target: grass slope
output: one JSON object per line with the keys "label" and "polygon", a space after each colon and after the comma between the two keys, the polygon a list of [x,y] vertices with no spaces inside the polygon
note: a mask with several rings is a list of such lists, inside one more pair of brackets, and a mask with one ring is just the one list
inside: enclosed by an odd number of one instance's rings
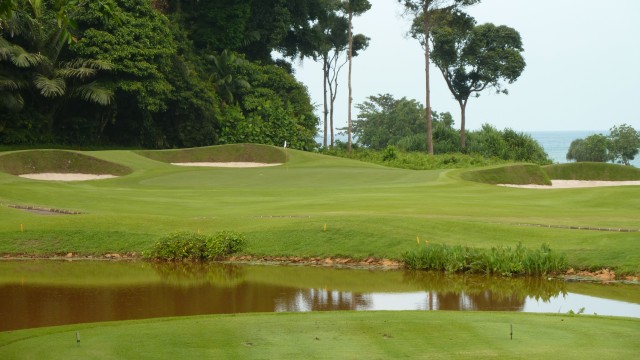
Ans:
{"label": "grass slope", "polygon": [[286,154],[284,150],[276,147],[256,144],[241,144],[237,145],[225,145],[175,150],[147,151],[137,151],[137,153],[144,156],[155,160],[169,163],[192,162],[247,162],[270,163],[284,163],[286,160]]}
{"label": "grass slope", "polygon": [[60,150],[29,150],[27,151],[18,151],[0,155],[0,172],[3,172],[15,175],[50,172],[63,173],[109,174],[119,176],[126,175],[131,173],[131,169],[125,166],[117,164],[113,162],[103,160],[77,152]]}
{"label": "grass slope", "polygon": [[[6,359],[117,359],[124,358],[147,359],[202,358],[283,359],[337,359],[427,358],[431,359],[506,358],[514,359],[549,358],[576,359],[634,359],[640,351],[637,335],[640,330],[640,321],[635,319],[558,315],[535,315],[519,313],[429,312],[404,311],[400,312],[335,312],[223,315],[77,325],[0,333],[0,353]],[[76,331],[80,334],[80,343],[76,344]],[[513,325],[513,340],[509,339]]]}
{"label": "grass slope", "polygon": [[[637,250],[638,233],[605,232],[522,226],[532,224],[640,229],[638,187],[545,190],[505,188],[461,180],[464,170],[417,171],[391,168],[345,159],[292,150],[288,150],[288,162],[283,166],[263,168],[185,168],[153,160],[132,151],[92,151],[84,154],[131,168],[132,174],[114,179],[71,183],[30,180],[0,172],[0,253],[20,253],[39,254],[71,252],[84,255],[118,252],[145,251],[158,238],[174,231],[198,231],[213,233],[222,230],[240,231],[247,235],[247,253],[258,255],[287,256],[332,256],[400,258],[402,253],[416,247],[416,237],[433,243],[458,244],[484,248],[500,245],[512,246],[521,241],[526,247],[537,248],[543,243],[549,243],[552,249],[567,253],[570,264],[580,268],[613,267],[622,272],[640,273],[640,254]],[[10,208],[10,204],[80,211],[82,215],[46,216]]]}
{"label": "grass slope", "polygon": [[634,167],[605,163],[583,162],[578,163],[556,164],[543,167],[544,171],[553,179],[564,180],[590,180],[613,181],[627,181],[640,180],[640,169]]}
{"label": "grass slope", "polygon": [[540,166],[531,164],[522,164],[520,165],[500,166],[482,170],[472,170],[464,173],[460,176],[465,180],[491,184],[511,184],[522,185],[526,184],[551,185],[550,179]]}

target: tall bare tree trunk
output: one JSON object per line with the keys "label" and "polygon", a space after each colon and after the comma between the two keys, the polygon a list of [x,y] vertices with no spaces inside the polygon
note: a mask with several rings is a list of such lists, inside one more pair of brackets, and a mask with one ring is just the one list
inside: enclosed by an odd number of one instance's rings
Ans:
{"label": "tall bare tree trunk", "polygon": [[323,103],[324,108],[323,110],[324,136],[323,143],[323,147],[326,148],[327,146],[328,128],[327,124],[328,116],[327,90],[328,68],[328,63],[325,56],[325,58],[323,61],[323,98],[324,96]]}
{"label": "tall bare tree trunk", "polygon": [[430,28],[429,20],[428,3],[425,3],[423,11],[423,28],[425,35],[425,71],[426,93],[426,105],[427,139],[427,148],[429,154],[433,154],[432,127],[432,118],[430,100],[430,74],[429,70],[430,60],[430,55],[428,39],[429,38]]}
{"label": "tall bare tree trunk", "polygon": [[464,152],[466,147],[465,123],[465,119],[466,109],[467,99],[463,101],[459,101],[459,103],[461,111],[461,121],[460,142],[460,147],[462,152]]}
{"label": "tall bare tree trunk", "polygon": [[352,23],[352,17],[353,13],[350,7],[349,11],[348,30],[348,42],[349,40],[348,57],[349,62],[348,71],[348,152],[351,153],[352,149],[352,115],[351,111],[352,105],[352,62],[353,46]]}

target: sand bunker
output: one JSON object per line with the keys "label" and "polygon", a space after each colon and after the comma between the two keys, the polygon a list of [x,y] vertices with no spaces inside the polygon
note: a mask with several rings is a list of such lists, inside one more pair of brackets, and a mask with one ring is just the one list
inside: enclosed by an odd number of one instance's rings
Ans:
{"label": "sand bunker", "polygon": [[552,186],[542,185],[525,185],[503,184],[497,184],[498,186],[513,187],[518,188],[541,189],[557,189],[578,188],[599,187],[620,186],[624,186],[635,185],[640,186],[640,181],[595,181],[573,180],[552,180]]}
{"label": "sand bunker", "polygon": [[187,162],[183,163],[172,163],[172,165],[185,166],[208,167],[216,167],[239,168],[265,167],[270,166],[278,166],[283,164],[277,163],[267,163],[245,162]]}
{"label": "sand bunker", "polygon": [[114,178],[117,176],[106,174],[93,174],[71,173],[34,173],[32,174],[22,174],[18,176],[30,179],[40,180],[59,181],[79,181],[96,180]]}

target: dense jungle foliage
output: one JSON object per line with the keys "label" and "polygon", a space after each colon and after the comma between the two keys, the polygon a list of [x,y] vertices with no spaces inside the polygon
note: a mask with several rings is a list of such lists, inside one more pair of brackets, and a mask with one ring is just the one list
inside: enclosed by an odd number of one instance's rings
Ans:
{"label": "dense jungle foliage", "polygon": [[[169,148],[182,148],[234,143],[285,144],[295,149],[310,150],[318,147],[316,134],[320,123],[306,87],[295,78],[290,61],[305,58],[321,62],[331,95],[329,110],[325,107],[324,147],[334,148],[333,132],[327,147],[327,111],[333,126],[334,79],[326,75],[340,69],[337,57],[346,58],[348,11],[360,14],[371,7],[366,0],[224,0],[208,1],[186,0],[55,0],[3,0],[0,14],[0,146],[67,146]],[[357,146],[372,150],[382,150],[391,145],[404,152],[426,152],[425,109],[418,101],[384,95],[371,96],[364,103],[354,106],[361,112],[352,124]],[[545,163],[549,161],[543,149],[529,136],[506,129],[502,132],[486,124],[480,131],[470,132],[464,148],[460,146],[461,130],[455,129],[451,114],[433,112],[435,154],[465,152],[489,159]],[[354,50],[365,51],[368,40],[364,34],[353,34]]]}
{"label": "dense jungle foliage", "polygon": [[152,148],[187,147],[240,142],[280,144],[287,140],[290,146],[301,149],[312,149],[318,121],[305,86],[293,77],[290,64],[272,59],[272,51],[284,52],[291,58],[302,56],[303,34],[311,21],[326,12],[319,1],[279,1],[225,0],[212,2],[168,0],[34,1],[12,0],[10,12],[3,9],[0,33],[0,143],[11,144],[126,145]]}

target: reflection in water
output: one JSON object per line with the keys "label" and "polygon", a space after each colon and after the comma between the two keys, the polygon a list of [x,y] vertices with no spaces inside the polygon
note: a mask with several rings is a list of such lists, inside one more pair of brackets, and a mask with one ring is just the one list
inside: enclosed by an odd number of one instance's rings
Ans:
{"label": "reflection in water", "polygon": [[558,281],[549,281],[539,277],[513,278],[472,276],[459,275],[451,276],[440,273],[417,271],[408,271],[404,273],[404,280],[414,283],[428,292],[426,310],[445,310],[522,311],[527,297],[538,299],[546,301],[561,294],[566,295],[566,283]]}
{"label": "reflection in water", "polygon": [[[78,323],[175,316],[253,312],[284,312],[350,310],[472,310],[531,311],[531,302],[570,297],[563,282],[531,278],[506,279],[477,276],[448,276],[440,273],[333,269],[307,267],[180,264],[49,262],[0,262],[0,331],[34,327]],[[593,311],[606,314],[598,309]]]}

